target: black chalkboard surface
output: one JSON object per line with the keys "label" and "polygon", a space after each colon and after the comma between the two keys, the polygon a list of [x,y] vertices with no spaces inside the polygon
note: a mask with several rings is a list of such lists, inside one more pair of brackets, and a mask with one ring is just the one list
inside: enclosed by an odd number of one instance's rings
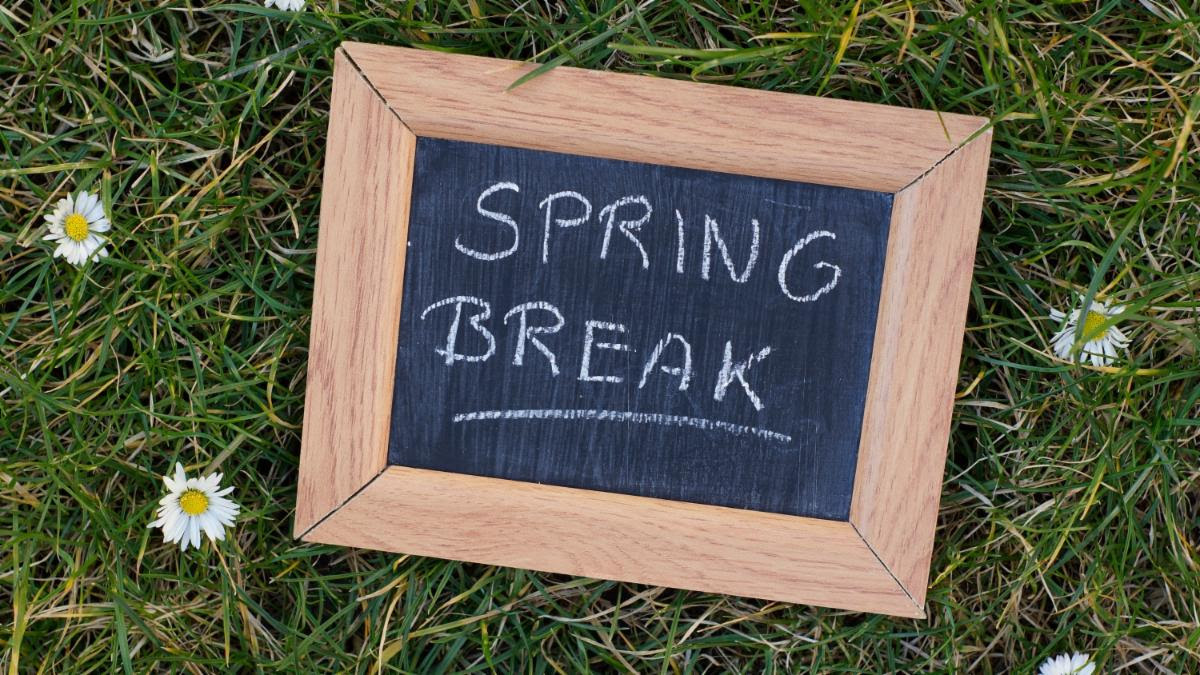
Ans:
{"label": "black chalkboard surface", "polygon": [[388,459],[390,464],[844,521],[848,519],[892,201],[885,193],[423,137],[417,139]]}

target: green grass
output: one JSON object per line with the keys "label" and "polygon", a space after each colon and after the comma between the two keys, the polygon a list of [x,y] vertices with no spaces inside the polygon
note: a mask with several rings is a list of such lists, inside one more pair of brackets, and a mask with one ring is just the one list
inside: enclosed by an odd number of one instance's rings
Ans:
{"label": "green grass", "polygon": [[[1093,653],[1106,672],[1197,672],[1200,657],[1200,245],[1200,20],[1186,2],[943,2],[835,3],[600,2],[586,8],[553,0],[511,7],[491,0],[384,2],[313,0],[300,15],[208,1],[10,0],[0,10],[0,660],[10,672],[281,671],[488,672],[618,670],[682,672],[1025,672],[1049,654],[1075,649]],[[338,42],[354,39],[990,116],[995,136],[925,622],[297,543],[291,537],[331,60]],[[181,554],[147,529],[166,472],[177,459],[193,470],[220,470],[232,479],[245,510],[230,541]],[[1051,359],[1049,308],[1070,306],[1075,292],[1103,292],[1131,308],[1121,324],[1134,339],[1120,373],[1100,372]],[[79,271],[49,255],[41,219],[56,200],[81,187],[102,193],[114,224],[112,258]]]}

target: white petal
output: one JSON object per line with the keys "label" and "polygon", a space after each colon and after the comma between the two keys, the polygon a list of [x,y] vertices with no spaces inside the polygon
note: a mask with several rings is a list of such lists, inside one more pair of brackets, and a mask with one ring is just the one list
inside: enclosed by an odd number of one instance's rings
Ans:
{"label": "white petal", "polygon": [[235,508],[237,507],[237,504],[232,500],[227,497],[228,491],[224,490],[218,493],[214,493],[212,497],[215,500],[219,500],[219,503]]}
{"label": "white petal", "polygon": [[[188,519],[185,517],[179,517],[174,520],[166,530],[166,540],[170,542],[182,542],[187,529]],[[182,547],[186,550],[186,544]]]}
{"label": "white petal", "polygon": [[89,230],[96,232],[106,232],[112,228],[108,219],[102,217],[95,222],[89,224]]}
{"label": "white petal", "polygon": [[1062,321],[1066,316],[1064,313],[1054,308],[1050,308],[1050,319],[1057,321]]}
{"label": "white petal", "polygon": [[210,541],[214,541],[219,538],[223,533],[223,528],[216,518],[206,514],[206,517],[203,518],[201,522],[204,532],[209,537]]}
{"label": "white petal", "polygon": [[209,508],[211,509],[207,512],[212,514],[214,518],[217,518],[222,524],[227,526],[233,524],[237,512],[234,510]]}
{"label": "white petal", "polygon": [[1069,360],[1071,349],[1073,345],[1073,340],[1071,335],[1067,331],[1062,331],[1053,338],[1052,345],[1057,356],[1062,359]]}
{"label": "white petal", "polygon": [[237,504],[232,500],[225,496],[228,490],[227,489],[217,493],[213,493],[210,497],[214,505],[226,506],[230,507],[237,508]]}
{"label": "white petal", "polygon": [[185,517],[181,509],[179,508],[177,503],[170,503],[160,507],[160,515],[170,523],[172,523],[184,517]]}
{"label": "white petal", "polygon": [[175,482],[177,486],[176,490],[182,490],[186,484],[187,478],[183,465],[177,461],[175,469]]}
{"label": "white petal", "polygon": [[177,519],[171,514],[162,514],[160,518],[154,522],[161,528],[165,540],[170,541],[170,534],[176,527]]}
{"label": "white petal", "polygon": [[196,518],[191,518],[189,526],[189,535],[193,547],[198,549],[200,544],[200,529],[199,520]]}

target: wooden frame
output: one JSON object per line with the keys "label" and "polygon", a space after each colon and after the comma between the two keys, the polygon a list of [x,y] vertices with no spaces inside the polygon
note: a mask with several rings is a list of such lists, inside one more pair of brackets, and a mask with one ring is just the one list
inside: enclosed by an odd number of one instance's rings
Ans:
{"label": "wooden frame", "polygon": [[[982,118],[560,67],[512,90],[506,88],[532,64],[345,42],[336,53],[314,302],[295,534],[305,540],[922,618],[990,141]],[[850,517],[844,522],[766,513],[387,465],[387,448],[415,141],[423,135],[891,192],[894,201]]]}

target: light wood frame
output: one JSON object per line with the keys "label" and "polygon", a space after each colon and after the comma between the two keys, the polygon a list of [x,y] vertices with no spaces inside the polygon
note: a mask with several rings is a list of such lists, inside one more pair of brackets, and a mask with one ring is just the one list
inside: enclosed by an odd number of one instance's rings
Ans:
{"label": "light wood frame", "polygon": [[[345,42],[336,52],[321,216],[295,531],[304,540],[911,617],[922,616],[990,144],[986,120],[974,117],[562,67],[508,90],[533,64]],[[387,452],[415,141],[423,135],[889,192],[894,201],[849,520],[831,521],[387,465]]]}

